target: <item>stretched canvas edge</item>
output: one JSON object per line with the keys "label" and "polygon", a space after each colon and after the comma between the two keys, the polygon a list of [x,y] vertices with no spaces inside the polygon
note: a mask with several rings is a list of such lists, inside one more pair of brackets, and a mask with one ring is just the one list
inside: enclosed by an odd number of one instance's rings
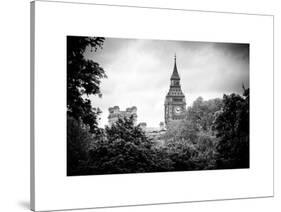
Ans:
{"label": "stretched canvas edge", "polygon": [[34,211],[35,211],[35,117],[35,113],[34,109],[35,105],[34,99],[35,89],[35,76],[34,78],[35,72],[35,1],[31,1],[33,2],[30,2],[30,209]]}

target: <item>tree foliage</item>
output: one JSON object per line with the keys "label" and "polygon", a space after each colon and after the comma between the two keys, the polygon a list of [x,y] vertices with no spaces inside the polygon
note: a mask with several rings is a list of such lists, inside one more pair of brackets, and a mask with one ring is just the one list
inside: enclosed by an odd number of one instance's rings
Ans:
{"label": "tree foliage", "polygon": [[198,129],[206,132],[210,132],[214,121],[215,119],[215,113],[221,109],[222,107],[222,100],[218,98],[212,99],[205,101],[204,101],[202,97],[199,97],[194,101],[192,106],[188,108],[186,116],[188,120],[194,124],[195,124]]}
{"label": "tree foliage", "polygon": [[191,170],[214,169],[216,168],[216,155],[217,153],[216,148],[218,140],[214,135],[212,128],[217,112],[221,110],[223,104],[221,99],[212,99],[205,102],[202,97],[198,97],[193,103],[191,107],[189,107],[183,120],[171,122],[168,126],[166,134],[164,137],[165,141],[169,154],[170,159],[173,161],[174,165],[173,170]]}
{"label": "tree foliage", "polygon": [[103,69],[98,63],[91,60],[85,58],[85,54],[86,50],[90,48],[92,52],[102,47],[105,38],[99,37],[85,37],[67,36],[67,112],[69,116],[73,117],[77,120],[81,120],[84,124],[90,127],[91,132],[96,132],[98,128],[97,125],[97,115],[101,112],[98,108],[94,108],[91,106],[91,102],[89,98],[88,99],[89,95],[101,95],[100,88],[100,83],[102,78],[106,77],[105,73]]}
{"label": "tree foliage", "polygon": [[139,126],[134,126],[133,118],[128,118],[120,119],[114,124],[112,126],[105,129],[105,139],[99,140],[93,145],[89,152],[90,161],[90,165],[85,173],[90,174],[104,174],[139,173],[146,172],[165,171],[169,170],[172,163],[165,155],[165,152],[160,151],[153,146],[151,142]]}
{"label": "tree foliage", "polygon": [[191,107],[189,107],[183,120],[178,120],[171,122],[167,127],[167,132],[165,136],[166,142],[174,142],[180,140],[185,140],[192,143],[197,143],[200,135],[204,134],[213,135],[212,127],[216,116],[216,113],[221,110],[222,106],[222,100],[218,98],[204,101],[202,97],[198,97],[193,103]]}
{"label": "tree foliage", "polygon": [[166,144],[175,143],[178,141],[184,140],[187,142],[191,143],[195,143],[196,142],[198,137],[197,135],[199,131],[198,126],[188,119],[183,119],[185,120],[179,120],[171,122],[169,124],[167,127],[167,131],[165,135],[164,136],[165,142]]}
{"label": "tree foliage", "polygon": [[67,176],[79,174],[81,171],[81,167],[83,167],[88,159],[88,150],[93,139],[88,129],[82,127],[81,123],[77,120],[72,117],[67,117]]}
{"label": "tree foliage", "polygon": [[217,147],[218,155],[218,168],[249,168],[249,89],[244,89],[244,93],[243,97],[237,94],[225,95],[223,97],[223,106],[222,110],[218,115],[215,121],[214,128],[216,131],[216,135],[219,140],[219,143]]}

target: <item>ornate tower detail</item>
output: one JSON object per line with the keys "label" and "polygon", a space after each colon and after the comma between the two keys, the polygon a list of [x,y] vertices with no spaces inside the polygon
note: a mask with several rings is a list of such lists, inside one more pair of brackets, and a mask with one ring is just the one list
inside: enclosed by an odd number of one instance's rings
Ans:
{"label": "ornate tower detail", "polygon": [[181,89],[180,81],[180,77],[178,73],[176,61],[176,56],[175,54],[174,61],[174,67],[173,72],[170,79],[170,87],[165,99],[165,124],[168,125],[171,121],[176,120],[180,120],[184,118],[184,116],[186,109],[186,102],[184,94]]}
{"label": "ornate tower detail", "polygon": [[121,111],[119,107],[120,106],[113,106],[115,107],[111,107],[107,110],[109,110],[108,123],[109,127],[110,127],[115,123],[121,118],[121,119],[128,118],[132,116],[134,124],[138,123],[137,122],[137,108],[138,107],[134,106],[128,108],[127,107],[125,111]]}

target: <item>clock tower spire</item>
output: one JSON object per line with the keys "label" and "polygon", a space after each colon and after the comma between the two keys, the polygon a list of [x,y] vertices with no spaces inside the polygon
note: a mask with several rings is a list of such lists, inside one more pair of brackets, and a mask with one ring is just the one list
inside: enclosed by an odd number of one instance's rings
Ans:
{"label": "clock tower spire", "polygon": [[183,119],[185,114],[186,109],[186,105],[185,96],[181,89],[180,80],[180,78],[177,67],[176,55],[175,53],[174,60],[174,66],[172,74],[170,78],[170,87],[165,99],[165,105],[164,103],[165,109],[165,123],[167,126],[170,122]]}

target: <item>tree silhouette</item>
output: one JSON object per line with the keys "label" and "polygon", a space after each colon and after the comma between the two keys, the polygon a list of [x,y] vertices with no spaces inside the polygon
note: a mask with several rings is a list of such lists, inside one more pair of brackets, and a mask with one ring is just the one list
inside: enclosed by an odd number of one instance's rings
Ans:
{"label": "tree silhouette", "polygon": [[86,174],[105,174],[138,173],[147,172],[166,171],[171,169],[172,162],[168,159],[166,153],[154,148],[152,142],[147,137],[140,127],[134,125],[133,117],[120,119],[110,127],[106,127],[105,131],[107,136],[103,139],[97,140],[89,151],[89,158],[90,160],[88,168],[82,173]]}
{"label": "tree silhouette", "polygon": [[91,106],[91,102],[88,95],[101,95],[100,88],[100,83],[102,78],[106,77],[105,73],[102,67],[97,63],[92,60],[86,59],[84,56],[85,51],[89,49],[92,51],[96,51],[97,49],[102,47],[105,38],[99,37],[89,37],[67,36],[67,114],[77,120],[82,121],[83,124],[89,127],[92,133],[98,131],[97,122],[97,115],[101,112],[98,108],[94,108]]}
{"label": "tree silhouette", "polygon": [[214,129],[215,127],[217,139],[219,137],[219,142],[217,146],[217,150],[219,154],[217,162],[218,168],[249,168],[249,89],[244,89],[244,97],[237,94],[224,95],[223,100],[223,106],[222,110],[215,120]]}

